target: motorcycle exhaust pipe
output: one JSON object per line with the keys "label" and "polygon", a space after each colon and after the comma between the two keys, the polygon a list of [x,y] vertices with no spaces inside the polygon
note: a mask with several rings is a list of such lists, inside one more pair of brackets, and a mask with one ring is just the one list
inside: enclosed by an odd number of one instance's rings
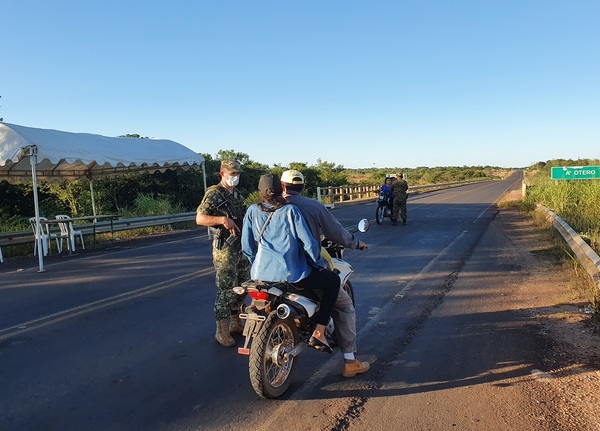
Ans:
{"label": "motorcycle exhaust pipe", "polygon": [[293,307],[291,307],[287,304],[281,304],[277,307],[276,312],[277,310],[277,316],[281,319],[286,319],[290,317],[294,318],[299,316],[299,314],[297,310]]}

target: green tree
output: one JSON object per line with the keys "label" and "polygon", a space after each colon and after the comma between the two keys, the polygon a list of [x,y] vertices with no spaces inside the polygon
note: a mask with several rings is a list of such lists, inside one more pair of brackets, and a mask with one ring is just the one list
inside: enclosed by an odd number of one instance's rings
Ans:
{"label": "green tree", "polygon": [[341,165],[337,165],[337,166],[333,163],[317,159],[317,163],[316,167],[319,171],[321,180],[324,184],[323,185],[339,186],[347,184],[347,178],[344,172],[344,167]]}
{"label": "green tree", "polygon": [[57,198],[61,205],[68,209],[71,216],[77,216],[80,212],[83,202],[82,203],[83,191],[83,181],[55,181],[57,182],[45,183],[41,186],[47,193],[51,194]]}
{"label": "green tree", "polygon": [[219,150],[217,154],[219,160],[235,160],[239,161],[242,165],[246,165],[250,162],[250,158],[248,154],[240,152],[236,152],[235,150],[232,149],[228,150]]}

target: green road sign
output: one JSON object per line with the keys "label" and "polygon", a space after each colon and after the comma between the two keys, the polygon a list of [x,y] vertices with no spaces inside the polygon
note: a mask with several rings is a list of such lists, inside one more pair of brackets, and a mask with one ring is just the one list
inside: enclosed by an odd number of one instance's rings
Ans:
{"label": "green road sign", "polygon": [[551,167],[551,180],[573,180],[596,179],[600,179],[600,166],[566,166],[562,167]]}

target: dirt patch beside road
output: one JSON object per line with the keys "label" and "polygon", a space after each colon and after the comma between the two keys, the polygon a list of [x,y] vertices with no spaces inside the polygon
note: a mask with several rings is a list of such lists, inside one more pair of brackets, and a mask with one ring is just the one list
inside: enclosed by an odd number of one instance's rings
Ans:
{"label": "dirt patch beside road", "polygon": [[[578,296],[570,279],[571,271],[552,254],[547,252],[554,246],[537,228],[515,208],[501,209],[498,219],[507,225],[507,232],[516,245],[515,250],[516,257],[526,266],[528,275],[518,294],[524,310],[540,325],[543,336],[548,337],[551,341],[545,358],[546,368],[542,371],[551,377],[537,399],[545,400],[541,408],[547,410],[547,416],[556,418],[561,426],[582,430],[600,430],[600,335],[590,320],[591,315],[587,311],[588,304]],[[503,200],[520,200],[520,192],[513,192],[506,195]]]}

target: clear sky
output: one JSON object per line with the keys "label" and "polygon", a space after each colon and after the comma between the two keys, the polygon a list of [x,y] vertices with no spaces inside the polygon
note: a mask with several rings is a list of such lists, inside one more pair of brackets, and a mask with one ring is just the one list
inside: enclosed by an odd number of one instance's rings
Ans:
{"label": "clear sky", "polygon": [[350,168],[484,165],[518,167],[557,158],[600,158],[600,0],[380,0],[162,1],[0,0],[0,116],[7,122],[26,126],[116,136],[131,133],[177,141],[200,153],[215,155],[221,149],[247,153],[252,160],[269,165],[303,162],[313,165],[320,159]]}

